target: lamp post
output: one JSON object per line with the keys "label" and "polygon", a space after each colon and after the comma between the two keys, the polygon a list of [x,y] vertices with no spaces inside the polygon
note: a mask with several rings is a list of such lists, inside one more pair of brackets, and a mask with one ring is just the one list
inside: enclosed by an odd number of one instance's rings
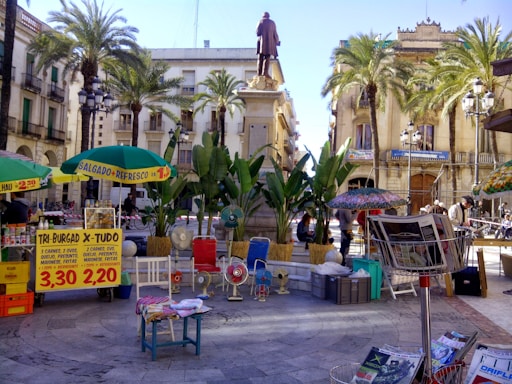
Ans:
{"label": "lamp post", "polygon": [[182,130],[183,126],[181,122],[177,122],[176,124],[176,128],[174,129],[171,128],[168,133],[169,133],[169,137],[172,138],[176,130],[179,130],[179,138],[177,141],[177,147],[178,151],[177,156],[177,163],[179,166],[180,160],[180,144],[182,144],[188,142],[189,136],[187,132]]}
{"label": "lamp post", "polygon": [[416,145],[421,139],[421,132],[416,130],[413,134],[414,124],[411,120],[407,126],[407,128],[402,131],[400,135],[400,139],[402,143],[402,146],[408,145],[408,183],[407,187],[408,191],[407,202],[407,216],[411,215],[412,206],[411,205],[411,155],[412,145]]}
{"label": "lamp post", "polygon": [[466,116],[466,118],[470,116],[475,116],[476,127],[475,128],[475,138],[474,179],[474,186],[479,185],[479,135],[480,115],[487,115],[489,110],[494,104],[494,94],[489,91],[482,97],[480,97],[483,90],[483,83],[480,78],[476,78],[473,83],[473,90],[470,90],[462,99],[462,106]]}
{"label": "lamp post", "polygon": [[[92,116],[91,130],[90,145],[90,149],[94,149],[95,124],[97,112],[104,112],[108,114],[112,105],[113,98],[109,93],[102,92],[104,91],[100,89],[101,81],[96,75],[92,82],[92,92],[88,94],[84,88],[78,92],[79,103],[82,110],[88,110]],[[93,192],[94,187],[93,184],[93,179],[91,176],[87,183],[87,199],[94,199]],[[104,109],[100,108],[104,105]]]}

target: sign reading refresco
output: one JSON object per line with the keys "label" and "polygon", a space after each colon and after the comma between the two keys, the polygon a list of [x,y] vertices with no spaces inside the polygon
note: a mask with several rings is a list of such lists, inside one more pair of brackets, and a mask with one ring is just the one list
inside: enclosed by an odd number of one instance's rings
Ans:
{"label": "sign reading refresco", "polygon": [[113,165],[107,165],[92,160],[84,159],[78,165],[75,171],[86,175],[129,184],[150,182],[166,180],[170,175],[170,168],[168,167],[158,166],[139,169],[125,169],[117,167]]}
{"label": "sign reading refresco", "polygon": [[121,284],[122,229],[102,229],[74,230],[38,230],[36,235],[35,292],[77,289],[111,287]]}

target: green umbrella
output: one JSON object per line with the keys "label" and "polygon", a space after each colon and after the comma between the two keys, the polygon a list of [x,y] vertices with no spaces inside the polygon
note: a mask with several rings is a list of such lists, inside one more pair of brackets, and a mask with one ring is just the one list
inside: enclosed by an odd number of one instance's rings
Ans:
{"label": "green umbrella", "polygon": [[127,146],[119,145],[121,146],[109,146],[94,148],[77,155],[64,162],[61,166],[62,172],[70,174],[75,173],[79,173],[93,177],[109,180],[125,184],[134,184],[167,180],[167,179],[176,175],[176,169],[168,164],[164,159],[153,152],[139,147]]}
{"label": "green umbrella", "polygon": [[45,187],[48,183],[48,177],[51,172],[51,168],[37,164],[32,162],[14,158],[0,157],[0,193],[36,190]]}

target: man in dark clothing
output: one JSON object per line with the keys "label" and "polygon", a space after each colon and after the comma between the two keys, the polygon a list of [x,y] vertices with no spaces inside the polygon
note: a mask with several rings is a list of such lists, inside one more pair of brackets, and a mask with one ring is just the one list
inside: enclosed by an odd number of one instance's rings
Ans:
{"label": "man in dark clothing", "polygon": [[28,200],[24,198],[24,192],[11,192],[11,203],[5,203],[6,207],[5,211],[2,215],[2,223],[15,224],[24,223],[28,223],[28,212],[30,204]]}
{"label": "man in dark clothing", "polygon": [[[133,203],[133,196],[131,192],[129,192],[127,197],[124,201],[123,207],[125,212],[126,216],[131,216],[135,215],[135,206]],[[126,229],[131,229],[130,224],[130,219],[126,219]]]}
{"label": "man in dark clothing", "polygon": [[258,22],[256,33],[258,37],[257,46],[258,61],[257,70],[257,76],[264,76],[270,79],[269,70],[270,59],[272,55],[277,59],[277,47],[280,43],[275,23],[269,19],[269,12],[264,12],[262,19]]}

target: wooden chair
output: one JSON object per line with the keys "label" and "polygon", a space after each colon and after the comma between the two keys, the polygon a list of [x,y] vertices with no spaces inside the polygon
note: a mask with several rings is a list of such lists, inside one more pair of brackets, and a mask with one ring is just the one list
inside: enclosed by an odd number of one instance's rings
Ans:
{"label": "wooden chair", "polygon": [[[155,257],[139,256],[135,257],[136,275],[136,294],[137,302],[141,297],[141,288],[145,287],[154,286],[161,287],[166,285],[168,295],[165,299],[170,302],[172,298],[171,267],[171,256],[169,255],[166,257]],[[168,331],[158,332],[164,334],[169,333],[173,342],[175,340],[172,320],[169,318],[169,327]],[[141,323],[140,314],[137,317],[137,328],[139,333]],[[164,298],[156,298],[164,300]]]}

